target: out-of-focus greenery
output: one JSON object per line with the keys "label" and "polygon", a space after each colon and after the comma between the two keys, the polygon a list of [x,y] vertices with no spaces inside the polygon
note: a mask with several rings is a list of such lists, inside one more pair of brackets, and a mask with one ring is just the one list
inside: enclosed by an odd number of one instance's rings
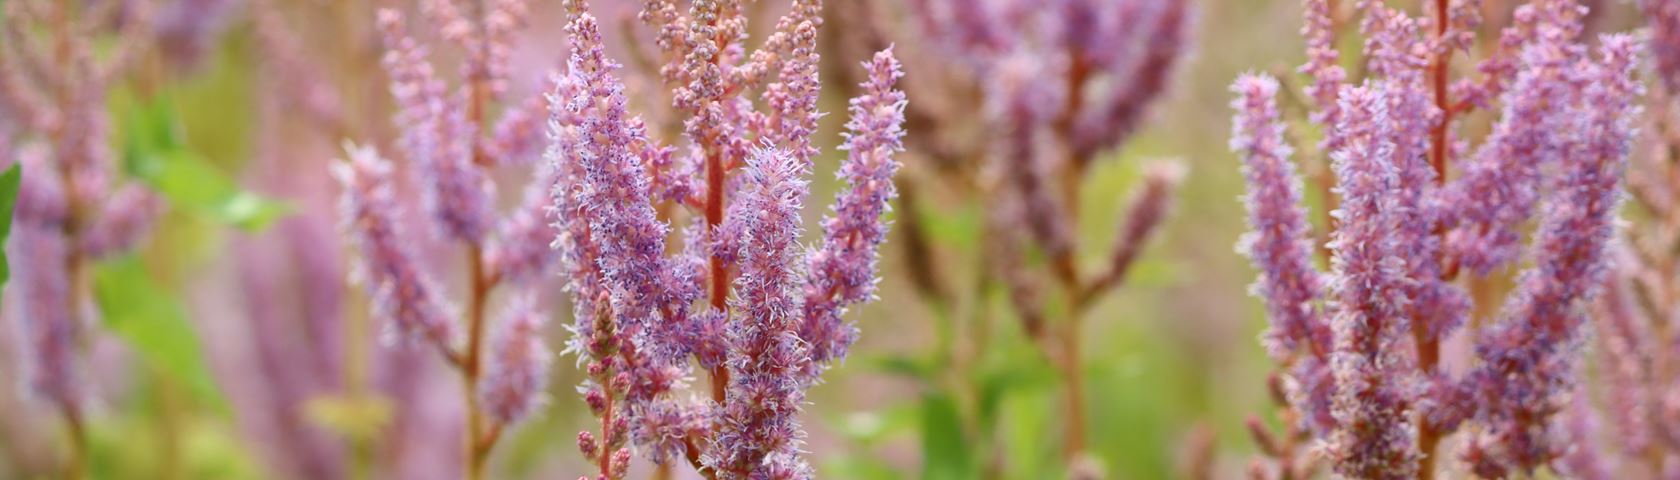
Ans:
{"label": "out-of-focus greenery", "polygon": [[[22,163],[15,163],[0,174],[0,216],[0,244],[4,244],[10,235],[12,223],[12,215],[15,209],[22,176]],[[4,251],[0,248],[0,287],[4,286],[10,279],[10,260]]]}

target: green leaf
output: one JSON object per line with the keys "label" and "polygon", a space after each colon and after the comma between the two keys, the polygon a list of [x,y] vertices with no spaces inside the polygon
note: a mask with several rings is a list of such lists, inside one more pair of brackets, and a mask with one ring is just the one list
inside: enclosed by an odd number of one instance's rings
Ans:
{"label": "green leaf", "polygon": [[884,407],[877,411],[855,411],[829,421],[833,430],[855,443],[866,445],[874,444],[888,440],[897,434],[912,434],[918,429],[921,415],[920,406],[913,403],[896,403]]}
{"label": "green leaf", "polygon": [[1061,478],[1065,465],[1061,458],[1061,442],[1055,433],[1062,420],[1066,418],[1061,407],[1062,398],[1054,391],[1033,391],[1029,392],[1016,392],[1004,398],[1000,409],[998,429],[995,435],[1001,442],[1001,454],[1010,460],[1006,467],[1004,478]]}
{"label": "green leaf", "polygon": [[290,205],[242,189],[224,172],[201,154],[189,148],[184,140],[179,116],[166,95],[160,95],[146,105],[134,101],[118,102],[117,108],[127,110],[121,138],[124,165],[129,174],[148,183],[173,204],[237,228],[248,231],[261,231],[290,212]]}
{"label": "green leaf", "polygon": [[975,478],[977,474],[973,452],[967,435],[964,431],[956,402],[951,396],[942,392],[931,392],[924,395],[922,403],[922,448],[924,455],[923,480],[966,479]]}
{"label": "green leaf", "polygon": [[998,360],[988,361],[983,365],[973,381],[978,385],[978,403],[980,428],[989,430],[994,427],[1001,408],[1008,396],[1025,393],[1053,391],[1060,384],[1059,373],[1041,359],[1036,352],[1023,352],[1019,349],[1000,348],[1006,355],[998,355]]}
{"label": "green leaf", "polygon": [[880,354],[864,357],[862,361],[869,369],[888,374],[900,376],[924,382],[929,382],[933,378],[935,371],[929,361],[907,355],[897,354]]}
{"label": "green leaf", "polygon": [[[13,219],[13,214],[21,182],[21,163],[15,163],[4,172],[0,174],[0,247],[4,245],[9,236]],[[0,288],[4,286],[9,279],[9,261],[3,248],[0,248]]]}
{"label": "green leaf", "polygon": [[842,478],[864,480],[898,480],[904,477],[891,463],[881,459],[863,455],[831,455],[823,462],[824,478]]}
{"label": "green leaf", "polygon": [[220,408],[223,404],[220,394],[211,378],[198,338],[188,319],[184,308],[173,295],[156,285],[138,257],[128,256],[100,264],[94,272],[95,296],[101,310],[106,329],[124,340],[144,361],[183,384],[203,403]]}
{"label": "green leaf", "polygon": [[983,214],[979,207],[974,205],[963,205],[954,207],[936,209],[925,206],[921,208],[920,218],[929,237],[937,247],[955,248],[964,251],[972,251],[978,248],[978,239],[983,237],[984,221]]}

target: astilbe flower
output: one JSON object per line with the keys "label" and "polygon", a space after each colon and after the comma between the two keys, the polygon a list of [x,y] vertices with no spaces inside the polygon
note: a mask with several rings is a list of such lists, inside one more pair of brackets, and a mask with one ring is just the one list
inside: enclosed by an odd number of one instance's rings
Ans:
{"label": "astilbe flower", "polygon": [[[670,118],[679,118],[685,145],[668,146],[654,137],[640,116],[632,116],[617,62],[606,55],[599,24],[582,2],[568,2],[573,43],[567,73],[555,82],[551,103],[549,160],[557,177],[551,200],[564,276],[576,307],[568,351],[577,355],[589,378],[580,390],[601,424],[579,435],[579,449],[598,469],[593,478],[623,478],[632,444],[663,470],[683,460],[710,478],[811,478],[812,470],[799,456],[803,434],[798,420],[805,394],[824,369],[841,360],[857,333],[843,320],[844,309],[871,299],[876,276],[875,257],[886,230],[881,218],[895,194],[891,181],[902,130],[903,94],[892,89],[901,73],[889,49],[864,65],[871,73],[852,105],[840,177],[846,185],[825,223],[822,245],[810,250],[800,247],[806,178],[820,150],[812,143],[818,117],[817,28],[822,24],[819,1],[796,0],[761,47],[748,54],[743,6],[736,1],[698,1],[681,15],[673,3],[651,0],[640,15],[658,34],[657,43],[666,62],[657,74],[672,92]],[[712,386],[706,398],[687,398],[693,357]],[[667,248],[672,223],[686,214],[691,221],[676,252]],[[759,112],[745,92],[763,90],[767,112]]]}
{"label": "astilbe flower", "polygon": [[506,425],[518,422],[540,408],[546,400],[548,367],[552,356],[543,339],[545,323],[542,312],[534,310],[531,299],[517,300],[500,324],[489,345],[490,353],[486,376],[479,386],[480,403],[494,421]]}
{"label": "astilbe flower", "polygon": [[1531,470],[1561,454],[1566,447],[1555,440],[1559,433],[1544,421],[1562,409],[1573,381],[1573,367],[1586,317],[1586,305],[1606,269],[1606,253],[1615,214],[1621,198],[1620,181],[1633,135],[1632,122],[1641,88],[1633,78],[1638,52],[1632,37],[1605,37],[1597,63],[1584,65],[1581,59],[1574,69],[1585,85],[1564,128],[1577,135],[1566,139],[1562,176],[1553,187],[1558,190],[1549,197],[1534,242],[1536,265],[1523,273],[1513,297],[1503,307],[1500,320],[1478,339],[1477,352],[1483,363],[1468,375],[1482,400],[1475,418],[1483,429],[1473,441],[1472,452],[1492,452],[1504,455],[1481,458],[1475,469],[1490,476],[1514,469]]}
{"label": "astilbe flower", "polygon": [[199,65],[226,28],[235,12],[244,2],[237,0],[173,0],[159,5],[155,28],[158,46],[173,66],[184,69],[190,69]]}
{"label": "astilbe flower", "polygon": [[[403,14],[384,8],[377,13],[377,23],[386,51],[382,61],[397,105],[401,159],[411,166],[412,189],[398,189],[392,177],[393,168],[369,148],[352,148],[350,160],[335,168],[345,188],[345,231],[360,247],[362,280],[375,301],[375,313],[399,338],[436,350],[460,375],[466,412],[464,464],[468,478],[482,478],[490,452],[502,434],[541,407],[549,353],[543,342],[544,314],[538,305],[519,300],[492,335],[487,315],[492,292],[505,287],[517,298],[533,298],[538,279],[560,266],[560,255],[545,247],[554,238],[554,228],[546,219],[547,195],[556,179],[545,167],[531,168],[524,202],[509,214],[499,215],[494,200],[493,168],[528,165],[537,128],[530,126],[534,99],[513,104],[499,121],[488,116],[492,104],[509,95],[507,58],[516,32],[528,14],[522,0],[499,0],[470,6],[461,0],[427,0],[421,4],[423,16],[441,30],[442,37],[466,52],[456,88],[432,66],[429,48],[408,34]],[[456,307],[439,284],[429,281],[431,264],[413,252],[420,247],[439,248],[404,224],[397,210],[405,205],[396,193],[417,190],[433,239],[459,246],[467,253],[466,279],[469,289]]]}
{"label": "astilbe flower", "polygon": [[1602,398],[1605,448],[1580,448],[1582,455],[1595,454],[1612,467],[1612,473],[1650,478],[1673,478],[1680,473],[1680,386],[1680,333],[1674,326],[1677,299],[1676,273],[1680,266],[1671,252],[1676,226],[1675,210],[1680,189],[1674,184],[1672,155],[1680,141],[1675,132],[1675,67],[1680,50],[1673,47],[1678,11],[1674,2],[1641,2],[1650,34],[1647,40],[1652,86],[1626,176],[1633,207],[1613,249],[1613,273],[1607,279],[1594,316],[1597,382],[1593,385]]}
{"label": "astilbe flower", "polygon": [[1330,453],[1337,474],[1350,478],[1410,478],[1416,475],[1415,426],[1411,424],[1400,382],[1391,382],[1395,376],[1404,375],[1399,345],[1410,326],[1405,314],[1408,284],[1398,230],[1406,212],[1399,210],[1394,195],[1401,185],[1395,139],[1385,128],[1395,122],[1385,104],[1389,93],[1380,86],[1370,85],[1343,90],[1339,96],[1344,146],[1332,155],[1341,203],[1333,216],[1340,222],[1329,247],[1333,251],[1330,293],[1334,316],[1329,319],[1334,335],[1331,365],[1336,388],[1331,411],[1337,425],[1330,439]]}
{"label": "astilbe flower", "polygon": [[1670,92],[1680,91],[1680,5],[1675,2],[1662,0],[1642,0],[1638,2],[1647,24],[1649,35],[1649,47],[1651,62],[1662,86]]}
{"label": "astilbe flower", "polygon": [[346,188],[340,209],[344,230],[353,235],[358,250],[359,266],[356,271],[357,283],[363,283],[373,296],[375,316],[384,320],[388,338],[395,341],[425,344],[445,349],[453,348],[459,337],[459,327],[451,321],[455,308],[443,298],[440,288],[421,268],[411,243],[406,241],[412,235],[400,228],[401,213],[396,202],[392,164],[370,147],[350,147],[347,162],[333,166],[334,177]]}
{"label": "astilbe flower", "polygon": [[863,303],[873,298],[877,269],[878,247],[885,239],[887,227],[878,220],[890,208],[888,200],[898,195],[893,180],[899,165],[892,157],[902,149],[905,94],[891,88],[902,75],[889,48],[865,64],[869,77],[860,96],[852,99],[845,143],[840,148],[849,153],[837,176],[849,184],[836,200],[831,214],[822,221],[823,239],[819,248],[810,255],[804,306],[805,321],[800,325],[800,337],[810,342],[812,365],[822,365],[845,356],[845,349],[856,340],[856,328],[844,325],[841,320],[847,306]]}
{"label": "astilbe flower", "polygon": [[771,469],[761,475],[770,478],[809,477],[808,467],[796,456],[802,435],[796,418],[803,401],[802,369],[812,359],[797,334],[799,266],[795,255],[802,230],[799,214],[807,192],[804,180],[805,168],[791,153],[772,150],[759,150],[748,160],[746,177],[738,207],[747,237],[742,246],[740,274],[735,285],[739,292],[734,307],[742,311],[741,317],[729,325],[728,342],[731,347],[726,365],[732,373],[714,439],[716,443],[706,463],[722,471],[749,472],[762,465]]}
{"label": "astilbe flower", "polygon": [[[1328,156],[1335,188],[1320,192],[1334,209],[1324,225],[1331,271],[1319,273],[1311,257],[1312,232],[1275,103],[1278,82],[1257,75],[1239,78],[1233,89],[1239,95],[1232,147],[1243,157],[1251,232],[1239,244],[1261,272],[1252,293],[1264,300],[1272,325],[1262,340],[1283,368],[1274,384],[1283,407],[1285,443],[1255,422],[1253,430],[1268,459],[1257,460],[1253,472],[1260,478],[1309,476],[1316,460],[1292,446],[1296,437],[1312,438],[1338,476],[1361,478],[1433,478],[1439,441],[1470,422],[1462,456],[1477,475],[1492,479],[1549,466],[1564,473],[1584,469],[1591,463],[1573,450],[1562,407],[1576,393],[1574,372],[1585,312],[1606,263],[1606,249],[1640,89],[1631,77],[1636,55],[1631,36],[1605,35],[1595,57],[1579,38],[1584,9],[1572,1],[1538,0],[1519,8],[1492,55],[1477,62],[1483,78],[1451,80],[1450,57],[1469,50],[1479,7],[1462,1],[1421,20],[1377,2],[1359,3],[1367,77],[1360,86],[1349,85],[1338,62],[1329,3],[1309,0],[1305,8],[1309,56],[1311,123],[1323,131],[1319,154]],[[1454,280],[1466,271],[1478,282],[1525,257],[1532,261],[1497,315],[1469,333],[1475,345],[1470,371],[1457,375],[1443,367],[1441,345],[1468,323],[1473,302],[1491,303],[1488,292],[1473,296]],[[1500,118],[1475,150],[1459,137],[1457,120],[1491,104],[1497,98]],[[1524,227],[1540,211],[1527,255],[1520,250]]]}
{"label": "astilbe flower", "polygon": [[[490,184],[483,171],[474,165],[473,149],[478,135],[466,118],[467,99],[451,98],[442,79],[438,78],[427,58],[429,53],[403,31],[402,16],[393,10],[380,10],[378,22],[388,50],[382,61],[391,78],[391,91],[401,110],[397,121],[406,126],[401,135],[402,148],[424,178],[421,182],[427,212],[434,217],[439,229],[452,239],[472,243],[480,242],[491,226]],[[434,3],[450,3],[445,0]]]}
{"label": "astilbe flower", "polygon": [[[1238,98],[1231,103],[1236,112],[1230,148],[1242,155],[1244,176],[1249,187],[1245,200],[1251,230],[1238,242],[1238,250],[1250,258],[1259,271],[1259,277],[1250,292],[1263,300],[1271,323],[1261,339],[1269,355],[1280,364],[1283,375],[1271,376],[1273,393],[1278,403],[1297,407],[1285,410],[1283,442],[1261,427],[1257,418],[1248,423],[1266,454],[1278,458],[1284,476],[1301,476],[1311,466],[1304,454],[1296,450],[1294,439],[1309,431],[1324,435],[1336,426],[1330,410],[1332,382],[1329,367],[1332,332],[1318,301],[1327,288],[1325,276],[1314,267],[1312,259],[1311,225],[1299,205],[1302,200],[1300,181],[1290,160],[1293,149],[1285,142],[1283,127],[1275,102],[1279,86],[1276,80],[1265,76],[1242,75],[1231,88]],[[1271,467],[1258,463],[1252,467],[1264,472]]]}
{"label": "astilbe flower", "polygon": [[[87,437],[83,427],[89,393],[81,377],[78,349],[89,341],[92,308],[90,270],[96,261],[128,251],[142,241],[163,206],[149,190],[115,176],[106,95],[126,75],[134,57],[147,46],[152,24],[150,2],[130,2],[121,21],[113,22],[107,1],[79,8],[60,2],[28,0],[7,3],[0,25],[0,105],[15,136],[0,157],[21,165],[24,172],[13,222],[11,257],[17,263],[15,284],[18,291],[21,365],[27,367],[21,383],[30,396],[61,412],[74,445],[66,476],[78,476],[84,466]],[[102,52],[95,45],[111,39],[116,47]]]}
{"label": "astilbe flower", "polygon": [[[926,132],[908,147],[946,180],[971,189],[989,210],[983,274],[999,277],[1028,336],[1064,372],[1068,421],[1063,449],[1069,460],[1084,453],[1084,414],[1079,345],[1082,315],[1108,292],[1123,284],[1130,267],[1168,212],[1183,169],[1167,161],[1147,168],[1103,264],[1091,273],[1079,264],[1084,253],[1077,236],[1082,183],[1101,154],[1125,144],[1147,119],[1148,107],[1164,96],[1187,50],[1194,15],[1189,0],[1062,0],[1053,2],[916,0],[905,9],[918,40],[901,46],[912,60],[911,96],[921,99],[907,113],[913,128]],[[936,305],[953,302],[932,255],[907,255],[919,292]],[[1062,297],[1066,319],[1046,329],[1046,293]],[[912,251],[929,252],[924,233],[907,233]],[[1035,250],[1047,259],[1042,268],[1026,268]],[[908,219],[922,214],[914,204],[901,206]],[[917,182],[902,181],[901,188],[914,189]],[[870,8],[886,13],[893,9],[876,4]]]}

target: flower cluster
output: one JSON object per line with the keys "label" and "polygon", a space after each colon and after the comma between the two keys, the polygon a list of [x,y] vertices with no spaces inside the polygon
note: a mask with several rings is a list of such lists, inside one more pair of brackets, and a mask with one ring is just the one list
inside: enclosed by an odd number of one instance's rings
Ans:
{"label": "flower cluster", "polygon": [[1582,431],[1585,440],[1615,439],[1614,447],[1600,447],[1584,441],[1573,456],[1584,479],[1594,472],[1604,473],[1591,478],[1611,478],[1613,472],[1635,473],[1645,478],[1666,478],[1680,474],[1680,394],[1680,354],[1675,354],[1680,338],[1673,319],[1680,304],[1680,285],[1675,282],[1680,269],[1669,248],[1677,231],[1675,209],[1680,203],[1680,191],[1672,181],[1676,173],[1673,155],[1680,142],[1675,133],[1675,68],[1680,65],[1680,49],[1675,48],[1676,35],[1680,30],[1680,7],[1673,2],[1641,2],[1650,33],[1648,48],[1657,78],[1646,103],[1646,116],[1625,177],[1633,208],[1628,209],[1632,221],[1623,229],[1613,249],[1614,273],[1606,281],[1596,314],[1597,379],[1604,406],[1602,413],[1587,408],[1586,394],[1576,421],[1591,425],[1603,416],[1609,437],[1591,437],[1599,431]]}
{"label": "flower cluster", "polygon": [[[882,217],[893,197],[905,98],[892,87],[901,75],[890,48],[864,64],[869,76],[852,102],[840,178],[846,185],[823,224],[822,243],[810,251],[800,246],[807,177],[820,150],[811,142],[818,118],[817,29],[822,23],[820,2],[796,0],[759,49],[745,53],[745,18],[741,1],[695,1],[683,15],[671,1],[647,1],[640,17],[658,32],[658,45],[667,62],[658,74],[672,91],[672,116],[681,118],[683,148],[671,147],[654,137],[640,116],[631,115],[617,62],[606,55],[599,23],[581,2],[569,2],[573,49],[566,74],[557,80],[551,103],[549,159],[557,178],[551,201],[565,278],[575,306],[574,340],[568,346],[590,375],[582,394],[601,422],[600,431],[580,433],[579,449],[599,466],[598,479],[623,478],[632,442],[663,469],[682,459],[710,478],[810,478],[812,471],[799,454],[803,436],[798,417],[806,391],[830,365],[842,359],[858,333],[843,320],[847,308],[873,299],[877,251],[887,232]],[[702,367],[712,387],[709,399],[682,398],[690,382],[690,357]],[[667,252],[672,223],[688,217],[680,252]],[[746,92],[762,90],[765,111],[759,111]]]}
{"label": "flower cluster", "polygon": [[[1232,148],[1242,156],[1249,188],[1247,203],[1252,231],[1239,246],[1261,271],[1253,292],[1265,302],[1272,324],[1264,343],[1283,368],[1280,385],[1289,414],[1285,434],[1318,438],[1336,474],[1356,478],[1427,478],[1435,475],[1436,444],[1468,421],[1471,425],[1461,456],[1476,474],[1491,479],[1566,463],[1569,429],[1561,414],[1574,393],[1573,376],[1590,300],[1602,275],[1641,89],[1632,76],[1638,47],[1628,35],[1603,35],[1596,56],[1579,37],[1585,9],[1571,1],[1539,0],[1519,8],[1492,56],[1479,61],[1482,77],[1451,82],[1450,57],[1468,51],[1481,7],[1462,1],[1418,19],[1374,1],[1359,3],[1367,78],[1352,86],[1338,62],[1330,2],[1307,0],[1305,33],[1311,54],[1302,71],[1314,77],[1306,95],[1318,103],[1310,119],[1323,133],[1319,147],[1328,158],[1335,187],[1322,192],[1334,209],[1324,226],[1331,271],[1319,272],[1312,258],[1312,233],[1277,109],[1278,82],[1263,76],[1243,76],[1234,86],[1237,113]],[[1464,271],[1476,285],[1522,258],[1530,260],[1496,314],[1472,320],[1473,305],[1495,302],[1484,287],[1470,293],[1456,281]],[[1268,448],[1275,462],[1256,462],[1255,471],[1262,478],[1299,476],[1312,468],[1304,453]],[[1472,323],[1472,367],[1458,375],[1442,366],[1441,344]],[[1467,147],[1454,120],[1495,105],[1499,119],[1479,146]],[[1262,428],[1254,429],[1262,444],[1278,443]],[[1524,225],[1537,215],[1539,224],[1526,236]]]}
{"label": "flower cluster", "polygon": [[[383,62],[397,106],[398,144],[405,165],[412,166],[412,189],[398,188],[393,165],[371,147],[349,147],[349,159],[333,168],[344,189],[341,213],[345,231],[354,241],[360,261],[354,275],[373,299],[373,315],[385,323],[390,340],[436,349],[461,375],[466,413],[465,440],[467,477],[481,478],[487,457],[502,432],[534,413],[544,400],[550,354],[543,340],[546,315],[534,301],[537,281],[560,266],[559,254],[547,247],[555,233],[545,214],[553,176],[542,166],[532,167],[539,130],[530,125],[540,101],[511,102],[497,122],[487,116],[492,104],[509,95],[507,60],[514,32],[528,15],[524,1],[465,2],[456,0],[421,1],[422,15],[441,30],[443,38],[466,53],[455,89],[433,66],[428,47],[409,35],[403,14],[386,8],[378,12],[377,24],[386,49]],[[465,249],[469,290],[456,302],[433,276],[437,266],[420,255],[444,245],[414,241],[428,231],[438,241]],[[497,214],[493,168],[522,168],[531,172],[524,201],[504,215]],[[402,191],[417,191],[429,227],[416,232],[403,214]],[[490,293],[501,288],[515,296],[492,330],[490,318]]]}
{"label": "flower cluster", "polygon": [[[16,261],[21,364],[27,367],[24,381],[30,394],[61,411],[76,443],[87,440],[81,424],[87,395],[79,369],[78,349],[87,342],[92,308],[90,269],[94,261],[127,251],[142,240],[161,210],[161,201],[141,184],[126,182],[115,174],[106,101],[108,92],[124,77],[151,29],[149,3],[135,1],[115,32],[110,32],[112,9],[79,9],[57,1],[8,1],[0,25],[0,114],[7,117],[0,129],[0,157],[21,166],[24,172],[14,215],[10,259]],[[103,52],[95,42],[106,40],[109,32],[118,48]],[[4,130],[16,128],[16,139]]]}

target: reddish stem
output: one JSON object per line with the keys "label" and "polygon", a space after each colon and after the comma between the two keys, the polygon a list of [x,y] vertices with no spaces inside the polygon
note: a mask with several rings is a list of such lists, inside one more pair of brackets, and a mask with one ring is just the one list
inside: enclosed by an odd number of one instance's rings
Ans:
{"label": "reddish stem", "polygon": [[613,403],[610,392],[601,417],[601,446],[597,461],[600,475],[604,478],[612,478],[611,465],[611,457],[614,449],[610,447],[615,444],[613,437],[613,418],[614,414]]}
{"label": "reddish stem", "polygon": [[469,273],[472,279],[472,290],[468,321],[469,330],[466,348],[460,364],[463,393],[467,410],[467,422],[464,441],[467,458],[467,478],[476,480],[482,478],[489,451],[495,440],[494,436],[485,439],[486,419],[479,408],[476,389],[481,373],[482,342],[484,334],[486,301],[492,285],[484,271],[481,248],[476,245],[470,245],[468,250],[469,258]]}
{"label": "reddish stem", "polygon": [[[723,195],[725,168],[718,152],[712,151],[706,155],[705,162],[707,189],[705,214],[709,231],[716,235],[720,233],[719,227],[723,221],[724,199]],[[710,270],[710,304],[720,312],[728,312],[729,281],[727,269],[720,256],[712,255],[709,260]],[[722,404],[729,375],[727,369],[720,366],[711,369],[712,399]]]}
{"label": "reddish stem", "polygon": [[[1448,174],[1447,158],[1450,127],[1457,108],[1449,97],[1449,66],[1452,49],[1444,44],[1450,21],[1449,0],[1435,0],[1434,5],[1437,21],[1435,27],[1435,37],[1437,49],[1431,68],[1435,104],[1441,113],[1440,121],[1433,129],[1431,143],[1431,164],[1436,174],[1437,185],[1444,185]],[[1418,368],[1426,374],[1435,372],[1439,361],[1439,339],[1430,333],[1426,322],[1414,321],[1412,327],[1419,363]],[[1418,473],[1420,480],[1432,480],[1434,476],[1436,449],[1441,434],[1426,424],[1419,424],[1418,447],[1422,453]],[[1443,279],[1456,278],[1459,262],[1451,261],[1441,274]],[[1444,237],[1446,229],[1436,228],[1436,234]]]}

